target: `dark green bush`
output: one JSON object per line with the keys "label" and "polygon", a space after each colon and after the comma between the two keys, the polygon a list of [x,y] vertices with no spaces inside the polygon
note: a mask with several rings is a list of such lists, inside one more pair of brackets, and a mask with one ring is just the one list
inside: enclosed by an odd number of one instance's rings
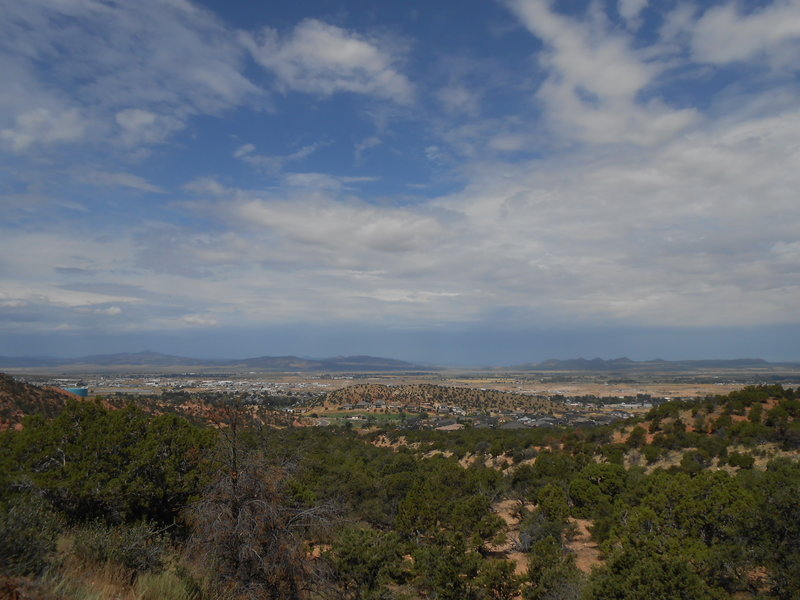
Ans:
{"label": "dark green bush", "polygon": [[753,467],[755,461],[754,457],[749,454],[734,452],[728,457],[728,464],[732,466],[737,467],[744,469],[749,469]]}
{"label": "dark green bush", "polygon": [[648,465],[655,462],[662,456],[663,452],[662,448],[652,445],[648,445],[643,448],[643,454]]}
{"label": "dark green bush", "polygon": [[162,567],[168,546],[168,540],[165,534],[156,530],[153,525],[143,522],[131,525],[122,525],[113,527],[97,522],[75,530],[74,551],[81,558],[94,563],[114,563],[138,573],[156,570]]}
{"label": "dark green bush", "polygon": [[44,570],[55,550],[57,536],[62,526],[60,518],[41,500],[35,497],[23,497],[14,498],[7,506],[0,506],[0,573],[14,576],[39,574]]}

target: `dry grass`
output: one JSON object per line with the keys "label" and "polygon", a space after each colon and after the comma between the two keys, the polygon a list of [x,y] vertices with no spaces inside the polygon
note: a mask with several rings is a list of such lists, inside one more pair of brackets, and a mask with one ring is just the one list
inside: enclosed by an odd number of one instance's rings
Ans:
{"label": "dry grass", "polygon": [[130,572],[123,568],[113,564],[97,565],[79,565],[73,564],[45,577],[45,587],[49,593],[61,600],[195,600],[200,597],[199,589],[191,584],[173,569],[157,573],[144,573],[132,579]]}
{"label": "dry grass", "polygon": [[129,569],[111,562],[96,563],[76,554],[72,536],[63,536],[58,542],[57,557],[50,569],[42,576],[37,586],[39,594],[19,597],[34,600],[135,600],[197,600],[203,596],[202,591],[207,585],[202,578],[196,579],[189,575],[182,556],[177,553],[171,554],[164,569],[157,572],[136,573]]}

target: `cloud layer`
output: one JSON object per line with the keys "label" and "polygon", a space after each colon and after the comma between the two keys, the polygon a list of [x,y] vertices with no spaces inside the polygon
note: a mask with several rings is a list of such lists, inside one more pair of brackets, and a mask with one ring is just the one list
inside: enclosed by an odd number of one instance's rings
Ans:
{"label": "cloud layer", "polygon": [[117,334],[301,323],[362,323],[386,328],[525,327],[718,327],[797,324],[800,295],[800,99],[796,58],[800,45],[800,2],[779,0],[745,13],[737,3],[659,5],[645,0],[620,0],[614,7],[592,2],[568,13],[555,1],[511,0],[491,8],[496,30],[483,23],[465,23],[481,33],[482,52],[441,43],[411,15],[405,30],[353,19],[300,14],[286,26],[265,20],[246,28],[189,2],[150,0],[133,3],[70,0],[11,4],[0,28],[0,65],[9,83],[0,94],[0,146],[6,164],[0,198],[7,219],[0,226],[0,341],[3,335],[56,331]]}

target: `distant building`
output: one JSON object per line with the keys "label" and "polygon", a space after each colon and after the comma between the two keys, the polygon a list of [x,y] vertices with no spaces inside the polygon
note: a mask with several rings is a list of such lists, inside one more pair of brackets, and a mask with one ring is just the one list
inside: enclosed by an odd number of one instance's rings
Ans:
{"label": "distant building", "polygon": [[623,410],[615,410],[610,413],[610,416],[616,419],[626,419],[634,417],[633,413]]}
{"label": "distant building", "polygon": [[528,428],[526,424],[519,421],[510,421],[500,425],[499,429],[506,430],[523,429]]}
{"label": "distant building", "polygon": [[68,387],[66,388],[61,388],[65,391],[76,395],[84,398],[88,397],[89,392],[88,388],[84,387]]}
{"label": "distant building", "polygon": [[436,426],[436,430],[441,431],[454,431],[463,429],[464,425],[460,423],[454,423],[437,427]]}

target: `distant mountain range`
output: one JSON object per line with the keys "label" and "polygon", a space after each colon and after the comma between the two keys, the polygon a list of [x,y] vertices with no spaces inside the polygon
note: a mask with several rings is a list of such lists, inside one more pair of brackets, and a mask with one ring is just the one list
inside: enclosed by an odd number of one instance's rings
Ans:
{"label": "distant mountain range", "polygon": [[[107,369],[124,368],[139,370],[146,368],[160,369],[173,368],[207,369],[239,371],[244,370],[282,372],[379,372],[437,371],[438,367],[424,366],[399,360],[368,356],[352,356],[315,359],[292,356],[267,356],[238,359],[204,359],[176,356],[146,351],[135,353],[123,353],[86,356],[75,358],[19,357],[0,357],[0,369],[61,368],[72,370],[95,368]],[[635,361],[625,357],[607,360],[599,358],[589,359],[581,358],[564,360],[552,359],[537,363],[528,363],[495,369],[538,372],[551,371],[596,372],[675,372],[711,369],[750,370],[757,369],[800,368],[800,363],[771,363],[762,359],[706,360],[690,360],[670,361],[659,359],[644,361]]]}
{"label": "distant mountain range", "polygon": [[642,371],[650,372],[655,371],[688,371],[704,369],[768,369],[784,367],[800,368],[800,363],[771,363],[761,359],[748,358],[723,360],[689,360],[669,361],[661,359],[657,359],[646,361],[636,361],[624,357],[607,360],[599,358],[589,359],[580,358],[564,360],[552,359],[537,363],[529,363],[510,367],[515,370],[534,371]]}
{"label": "distant mountain range", "polygon": [[368,356],[354,356],[313,359],[286,356],[272,357],[268,356],[240,359],[202,359],[168,355],[155,352],[146,351],[135,353],[123,353],[87,356],[75,358],[11,357],[0,357],[0,369],[17,368],[100,367],[108,368],[119,367],[151,367],[155,368],[178,367],[206,367],[227,368],[233,370],[247,369],[265,371],[331,371],[340,372],[433,370],[429,368],[398,360]]}

